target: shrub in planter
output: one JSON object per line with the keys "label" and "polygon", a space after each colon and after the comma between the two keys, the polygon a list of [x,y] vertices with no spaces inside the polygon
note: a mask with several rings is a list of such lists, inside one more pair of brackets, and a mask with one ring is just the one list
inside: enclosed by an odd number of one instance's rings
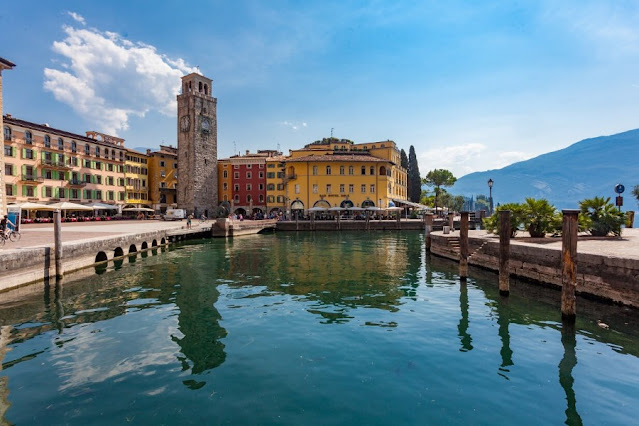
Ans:
{"label": "shrub in planter", "polygon": [[518,203],[506,203],[496,208],[493,215],[484,219],[484,226],[489,233],[499,234],[500,225],[499,216],[499,211],[510,210],[511,212],[510,229],[511,237],[515,237],[516,234],[520,226],[524,223],[525,209],[523,205]]}
{"label": "shrub in planter", "polygon": [[594,236],[606,236],[611,233],[616,236],[621,236],[621,228],[625,221],[625,215],[616,208],[610,201],[610,197],[596,197],[580,201],[580,222],[585,226],[587,231]]}
{"label": "shrub in planter", "polygon": [[523,209],[523,223],[525,228],[529,233],[531,237],[540,238],[544,237],[547,233],[556,234],[561,232],[562,224],[562,218],[553,205],[549,203],[546,199],[541,199],[527,198],[525,203],[522,205]]}

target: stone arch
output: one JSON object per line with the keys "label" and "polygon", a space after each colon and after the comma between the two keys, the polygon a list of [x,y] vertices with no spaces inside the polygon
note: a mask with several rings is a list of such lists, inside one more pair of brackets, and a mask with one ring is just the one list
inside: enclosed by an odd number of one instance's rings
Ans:
{"label": "stone arch", "polygon": [[143,242],[141,246],[141,250],[146,250],[148,249],[148,245],[146,241],[144,242]]}
{"label": "stone arch", "polygon": [[314,207],[321,207],[330,208],[331,206],[329,202],[325,200],[321,199],[321,200],[316,201],[313,206]]}
{"label": "stone arch", "polygon": [[208,85],[206,84],[204,84],[204,94],[207,95],[208,95]]}
{"label": "stone arch", "polygon": [[364,201],[363,201],[361,205],[362,208],[375,207],[375,203],[372,200],[368,199]]}
{"label": "stone arch", "polygon": [[198,88],[198,92],[203,92],[203,83],[201,82],[199,82]]}
{"label": "stone arch", "polygon": [[380,169],[379,173],[381,176],[385,176],[386,174],[386,168],[385,166],[381,166]]}
{"label": "stone arch", "polygon": [[131,244],[129,248],[129,254],[134,253],[136,253],[137,252],[137,248],[136,248],[135,244]]}
{"label": "stone arch", "polygon": [[340,207],[343,208],[350,208],[354,206],[353,202],[347,198],[340,203]]}
{"label": "stone arch", "polygon": [[301,200],[297,199],[293,201],[291,205],[291,210],[304,210],[304,204]]}
{"label": "stone arch", "polygon": [[166,243],[166,239],[163,237],[161,240],[161,245],[165,245]]}
{"label": "stone arch", "polygon": [[153,239],[152,243],[152,247],[156,247],[157,245],[157,240],[155,239]]}
{"label": "stone arch", "polygon": [[116,247],[114,251],[114,257],[120,257],[124,256],[124,252],[122,248],[120,247]]}
{"label": "stone arch", "polygon": [[108,259],[107,254],[103,251],[101,251],[97,253],[95,260],[96,263],[101,262],[107,261]]}

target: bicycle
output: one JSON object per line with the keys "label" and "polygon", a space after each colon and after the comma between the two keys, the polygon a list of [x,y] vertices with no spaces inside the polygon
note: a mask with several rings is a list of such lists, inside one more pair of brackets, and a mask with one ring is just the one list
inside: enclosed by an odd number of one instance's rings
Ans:
{"label": "bicycle", "polygon": [[199,219],[200,224],[201,223],[205,223],[208,219],[206,216],[202,215]]}
{"label": "bicycle", "polygon": [[[21,233],[15,230],[11,230],[8,234],[8,238],[11,242],[15,242],[20,241],[21,237]],[[7,238],[6,235],[5,238]]]}

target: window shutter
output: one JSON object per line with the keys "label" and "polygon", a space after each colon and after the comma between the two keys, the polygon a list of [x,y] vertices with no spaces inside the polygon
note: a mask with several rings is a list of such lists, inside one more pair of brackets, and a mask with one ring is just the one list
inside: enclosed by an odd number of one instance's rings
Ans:
{"label": "window shutter", "polygon": [[41,151],[41,160],[45,160],[45,152],[43,151]]}
{"label": "window shutter", "polygon": [[26,158],[26,150],[24,147],[22,150],[22,157],[23,159]]}
{"label": "window shutter", "polygon": [[58,187],[54,187],[53,190],[52,194],[54,198],[59,198],[59,189]]}
{"label": "window shutter", "polygon": [[[26,165],[22,165],[21,170],[22,175],[24,176],[26,173]],[[24,189],[24,186],[23,187]]]}
{"label": "window shutter", "polygon": [[45,195],[45,189],[44,185],[41,189],[41,195],[44,199]]}
{"label": "window shutter", "polygon": [[17,195],[17,185],[15,184],[13,185],[12,186],[12,192],[14,196]]}
{"label": "window shutter", "polygon": [[12,165],[12,174],[14,177],[17,173],[17,167],[16,165]]}
{"label": "window shutter", "polygon": [[58,161],[59,155],[57,153],[53,153],[52,158],[53,163],[57,163]]}
{"label": "window shutter", "polygon": [[27,190],[26,185],[22,185],[22,195],[25,196],[26,196]]}

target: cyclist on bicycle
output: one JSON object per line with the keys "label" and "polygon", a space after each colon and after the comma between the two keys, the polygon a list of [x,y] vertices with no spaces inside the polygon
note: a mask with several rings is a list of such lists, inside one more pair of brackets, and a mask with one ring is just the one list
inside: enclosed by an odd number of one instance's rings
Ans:
{"label": "cyclist on bicycle", "polygon": [[[0,232],[4,233],[3,234],[3,235],[7,235],[9,233],[10,229],[15,229],[16,225],[9,219],[7,215],[3,215],[5,216],[0,220]],[[11,225],[12,228],[9,228],[8,225]]]}

